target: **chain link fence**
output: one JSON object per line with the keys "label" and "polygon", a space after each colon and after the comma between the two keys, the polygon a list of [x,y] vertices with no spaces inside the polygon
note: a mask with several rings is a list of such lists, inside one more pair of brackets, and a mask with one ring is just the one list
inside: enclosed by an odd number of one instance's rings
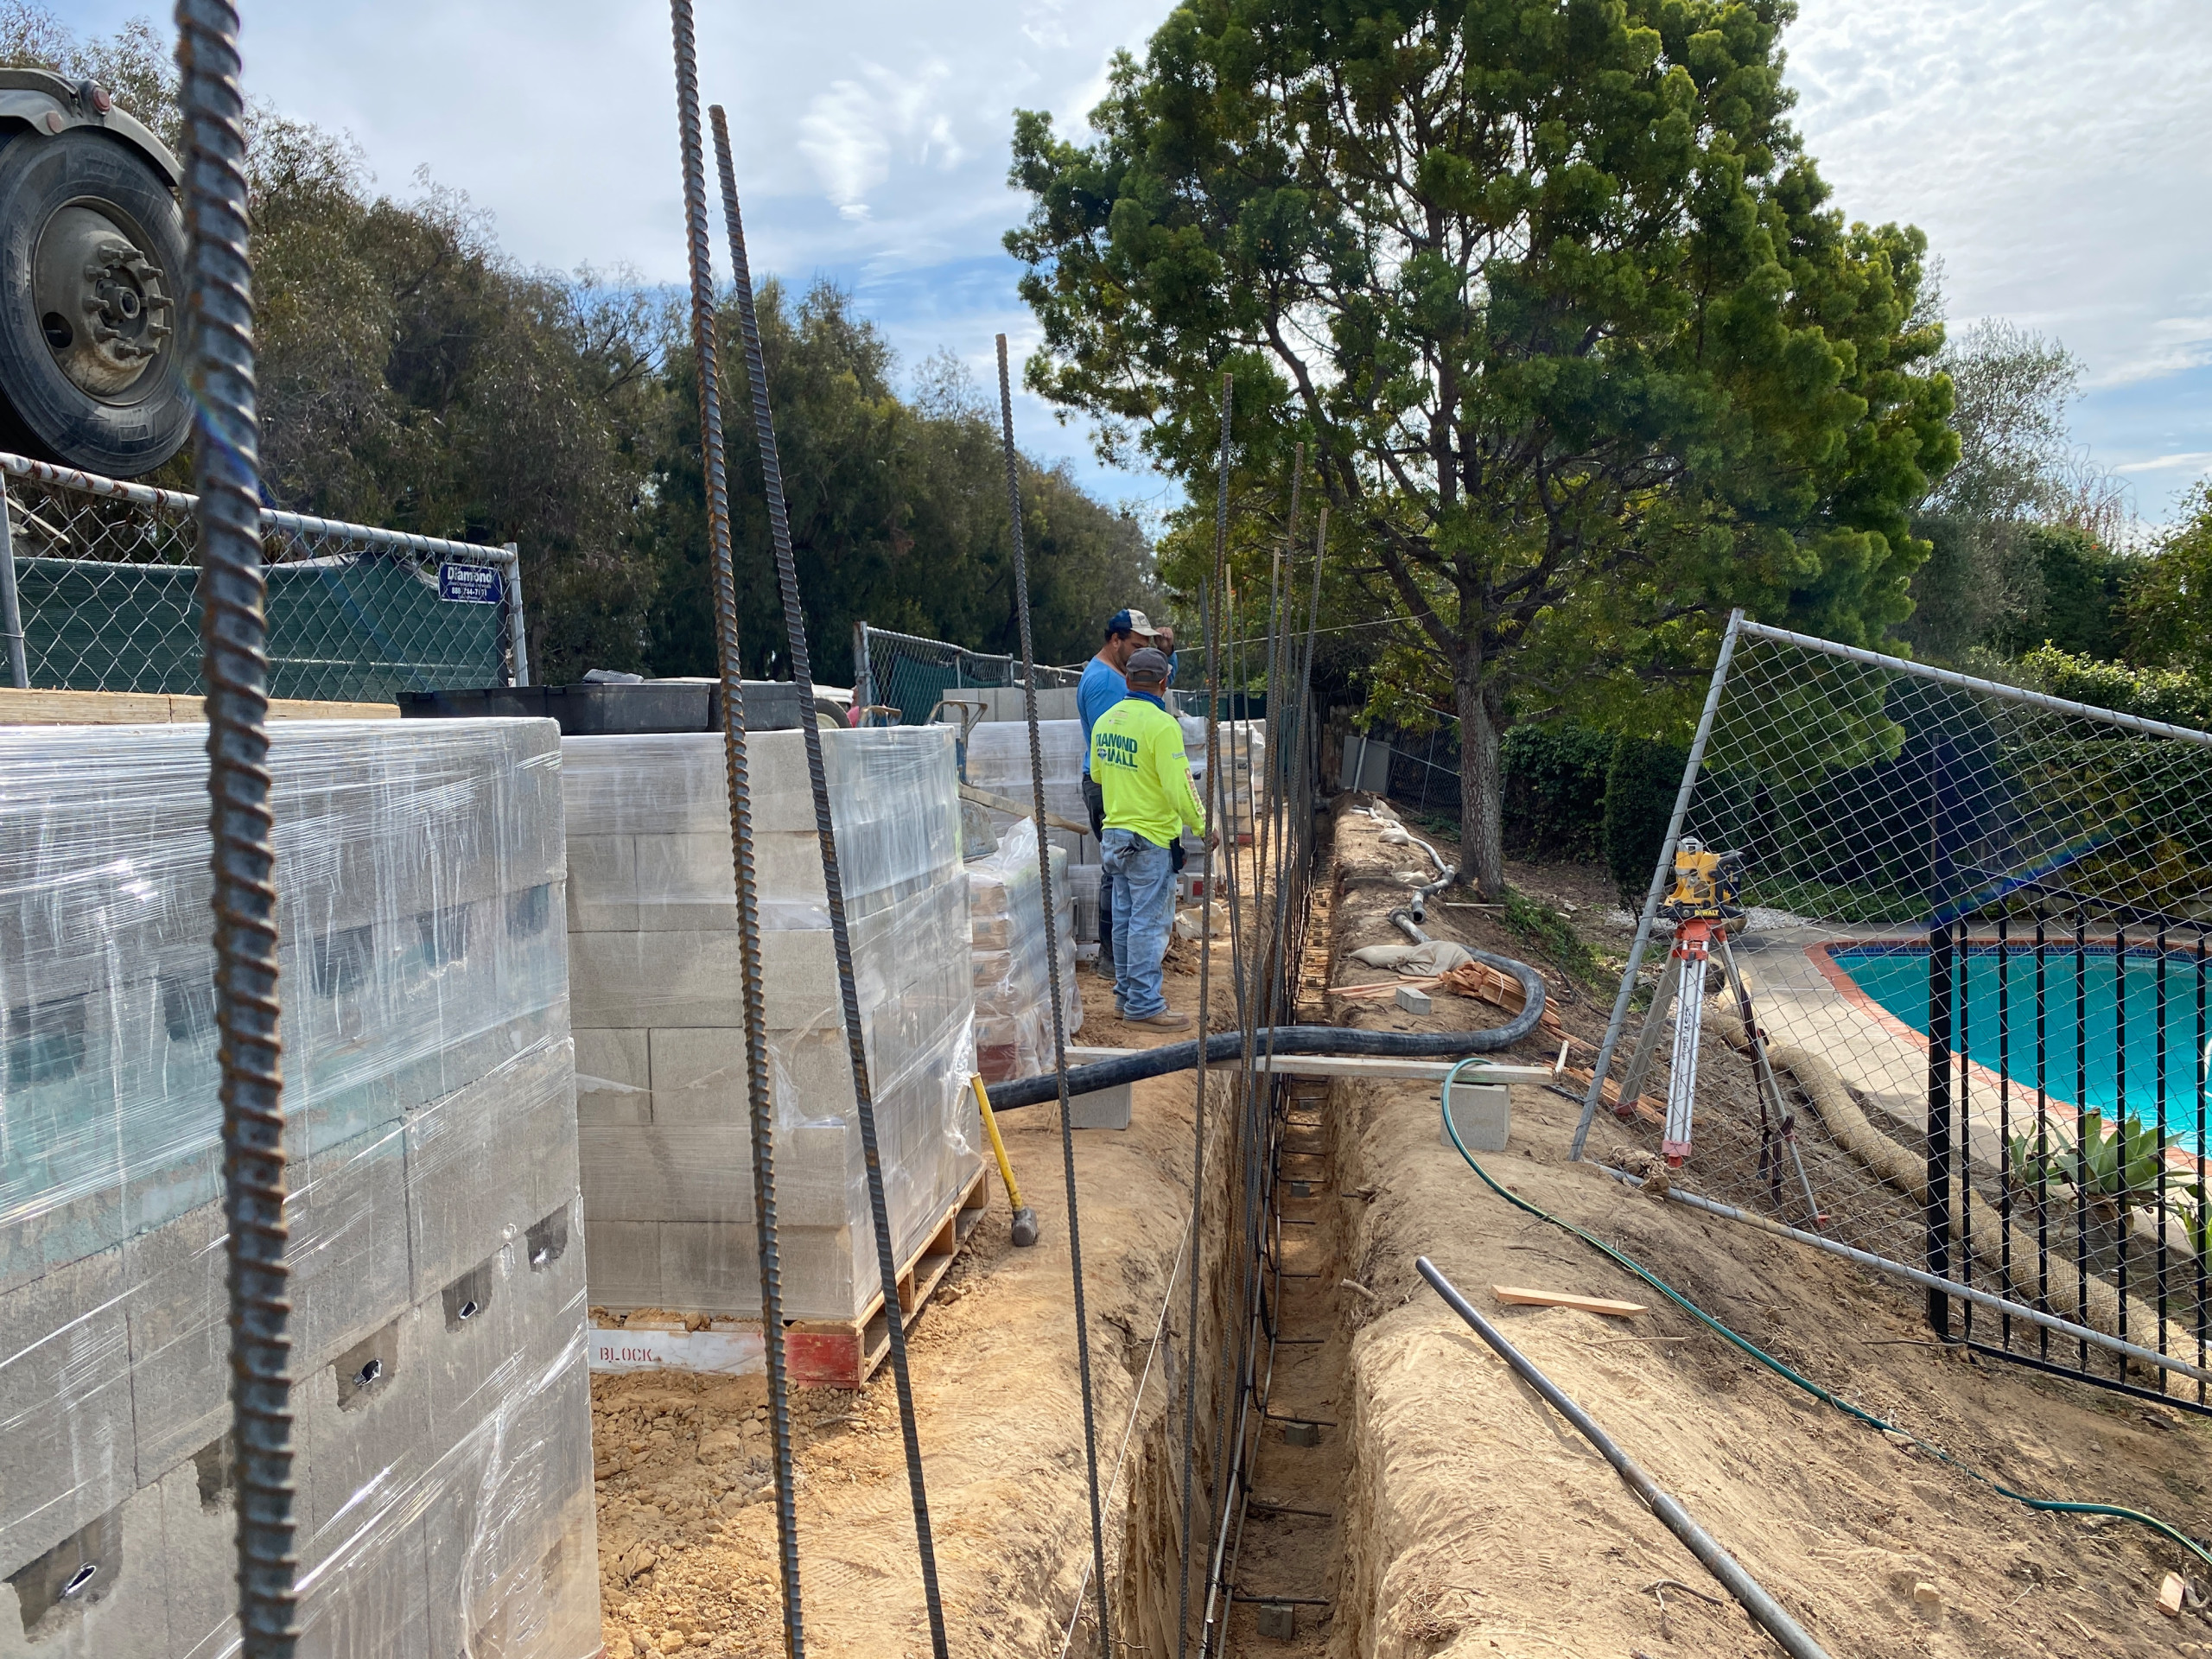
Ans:
{"label": "chain link fence", "polygon": [[[1743,622],[1715,679],[1702,753],[1694,750],[1609,1036],[1621,1101],[1606,1103],[1592,1080],[1584,1122],[1610,1103],[1618,1116],[1591,1151],[1657,1173],[1679,975],[1682,997],[1718,997],[1699,1055],[1691,1152],[1666,1178],[1675,1189],[1719,1200],[2204,1369],[2208,1346],[2208,969],[2212,967],[2212,736]],[[1936,1290],[1929,1308],[1938,1335],[2010,1359],[2200,1404],[2205,1384]],[[1707,967],[1638,965],[1647,933],[1665,934],[1675,835],[1741,857],[1744,910]],[[1772,1084],[1748,1039],[1761,1033]]]}
{"label": "chain link fence", "polygon": [[[896,711],[898,724],[927,724],[942,699],[957,699],[961,691],[1018,689],[1024,683],[1020,658],[974,651],[950,642],[874,627],[863,621],[855,626],[855,706],[864,709]],[[1035,670],[1039,690],[1075,688],[1082,669],[1040,664]]]}
{"label": "chain link fence", "polygon": [[[4,636],[6,683],[26,689],[187,694],[200,690],[195,498],[0,454],[0,636]],[[289,700],[391,701],[397,693],[530,683],[517,550],[414,536],[271,510],[264,512],[264,557],[267,563],[270,696]]]}

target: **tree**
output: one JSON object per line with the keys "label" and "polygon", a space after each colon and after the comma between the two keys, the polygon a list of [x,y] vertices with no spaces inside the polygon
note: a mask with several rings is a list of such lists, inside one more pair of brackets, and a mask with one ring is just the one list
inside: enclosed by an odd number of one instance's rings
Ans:
{"label": "tree", "polygon": [[2201,678],[2212,679],[2212,479],[2200,482],[2183,500],[2182,521],[2164,534],[2133,574],[2127,599],[2133,660],[2190,671]]}
{"label": "tree", "polygon": [[[957,360],[943,354],[925,365],[913,403],[896,395],[892,349],[842,289],[820,282],[794,302],[780,282],[766,281],[755,296],[811,658],[825,681],[848,675],[855,621],[1006,653],[1020,650],[1004,466],[998,422]],[[1073,661],[1093,651],[1103,620],[1123,604],[1144,605],[1155,592],[1150,549],[1135,522],[1093,501],[1065,474],[1023,460],[1021,474],[1034,638],[1040,661]],[[667,427],[638,537],[652,562],[658,594],[648,654],[658,673],[712,673],[715,661],[692,356],[678,351],[669,357]],[[745,410],[734,303],[723,306],[725,409],[734,411],[727,435],[741,641],[747,673],[772,676],[784,663],[785,632],[756,446]]]}
{"label": "tree", "polygon": [[[2073,447],[2066,409],[2079,395],[2081,365],[2063,345],[2000,320],[1982,321],[1948,343],[1938,362],[1955,391],[1952,423],[1961,444],[1960,460],[1923,502],[1913,525],[1934,550],[1913,579],[1914,613],[1900,632],[1923,655],[1957,661],[1977,645],[2014,654],[2074,627],[2088,626],[2095,639],[2078,634],[2065,648],[2107,654],[2113,645],[2109,628],[2088,622],[2079,588],[2085,580],[2101,587],[2117,579],[2126,517],[2125,488]],[[2082,559],[2113,567],[2089,578],[2080,566]]]}
{"label": "tree", "polygon": [[1914,230],[1846,226],[1786,119],[1778,39],[1787,0],[1487,0],[1384,8],[1370,0],[1189,0],[1154,35],[1145,62],[1117,59],[1088,145],[1057,139],[1045,114],[1018,115],[1013,178],[1034,205],[1007,244],[1030,268],[1022,289],[1046,332],[1027,377],[1039,393],[1101,418],[1107,452],[1135,441],[1211,504],[1219,377],[1235,374],[1239,491],[1280,501],[1293,443],[1305,441],[1335,526],[1332,556],[1364,586],[1370,612],[1407,616],[1395,642],[1425,666],[1462,725],[1464,868],[1486,895],[1503,888],[1497,740],[1510,717],[1604,705],[1630,723],[1669,724],[1681,702],[1649,696],[1700,672],[1732,603],[1859,644],[1907,613],[1906,579],[1924,555],[1906,512],[1955,456],[1946,384],[1925,370],[1941,330],[1910,325],[1924,243]]}

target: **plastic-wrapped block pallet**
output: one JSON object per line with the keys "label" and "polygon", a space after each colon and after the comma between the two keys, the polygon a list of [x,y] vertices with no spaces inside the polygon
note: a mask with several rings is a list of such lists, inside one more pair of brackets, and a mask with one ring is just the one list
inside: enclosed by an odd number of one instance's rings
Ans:
{"label": "plastic-wrapped block pallet", "polygon": [[[600,1644],[572,1051],[568,1029],[557,734],[550,721],[280,724],[272,744],[287,1134],[302,1654],[335,1659],[496,1652],[526,1659],[582,1659]],[[204,728],[173,726],[0,733],[0,1656],[209,1656],[235,1649],[234,1500],[228,1481],[229,1376]]]}
{"label": "plastic-wrapped block pallet", "polygon": [[[592,1235],[590,1297],[600,1306],[758,1317],[759,1306],[741,970],[722,743],[717,735],[565,740],[563,772],[570,857],[569,914],[585,1213]],[[968,1085],[974,1062],[967,886],[962,869],[952,728],[940,726],[823,733],[895,1256],[903,1264],[937,1231],[980,1169],[980,1122]],[[787,1319],[855,1319],[880,1286],[802,734],[752,734],[748,769],[762,931],[762,983],[776,1121],[776,1166],[784,1308]]]}
{"label": "plastic-wrapped block pallet", "polygon": [[[1027,810],[1033,791],[1027,720],[984,722],[976,726],[967,739],[967,779],[970,785],[1017,802]],[[1045,773],[1046,811],[1074,823],[1089,823],[1081,785],[1084,759],[1081,721],[1073,718],[1039,721],[1039,745]],[[1096,865],[1100,855],[1096,842],[1088,836],[1054,828],[1049,838],[1076,865]],[[994,826],[1004,833],[1015,821],[1009,814],[992,813]]]}
{"label": "plastic-wrapped block pallet", "polygon": [[[978,1071],[988,1084],[1039,1074],[1053,1061],[1050,990],[1035,825],[1022,820],[1001,836],[995,853],[967,862],[976,1018],[976,1045]],[[1065,855],[1055,847],[1051,851],[1057,942],[1065,1030],[1071,1039],[1082,1023],[1083,1013],[1075,972],[1074,892]]]}

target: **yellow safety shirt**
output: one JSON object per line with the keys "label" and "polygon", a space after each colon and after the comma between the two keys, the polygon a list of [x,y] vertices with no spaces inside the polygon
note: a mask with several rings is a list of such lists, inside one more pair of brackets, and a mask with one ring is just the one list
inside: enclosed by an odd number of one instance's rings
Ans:
{"label": "yellow safety shirt", "polygon": [[1091,733],[1090,772],[1103,796],[1105,827],[1131,830],[1157,846],[1166,846],[1175,839],[1183,823],[1199,835],[1205,832],[1205,813],[1192,786],[1181,727],[1156,698],[1134,692],[1099,717]]}

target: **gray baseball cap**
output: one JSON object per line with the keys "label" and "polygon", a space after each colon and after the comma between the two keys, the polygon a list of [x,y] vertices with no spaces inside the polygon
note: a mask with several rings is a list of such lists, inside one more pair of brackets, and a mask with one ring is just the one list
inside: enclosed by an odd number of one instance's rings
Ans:
{"label": "gray baseball cap", "polygon": [[1123,668],[1125,678],[1132,680],[1140,679],[1165,683],[1170,668],[1168,656],[1156,649],[1148,646],[1141,648],[1130,656]]}

